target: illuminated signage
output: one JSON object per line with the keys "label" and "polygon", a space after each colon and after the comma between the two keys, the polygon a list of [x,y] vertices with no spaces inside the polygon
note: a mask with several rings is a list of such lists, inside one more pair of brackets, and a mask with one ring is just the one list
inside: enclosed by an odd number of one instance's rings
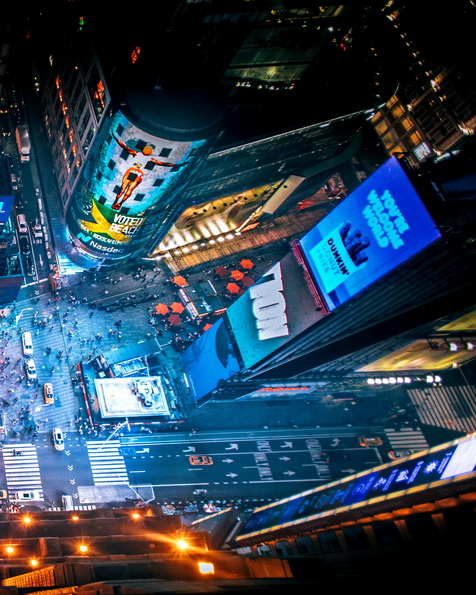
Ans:
{"label": "illuminated signage", "polygon": [[186,183],[190,172],[205,155],[200,149],[208,140],[172,140],[152,135],[137,127],[119,110],[103,128],[85,165],[81,181],[68,209],[66,217],[70,234],[77,247],[85,253],[97,258],[107,256],[120,258],[136,250],[146,236],[146,224],[150,214],[160,206],[165,209],[172,199],[173,194]]}
{"label": "illuminated signage", "polygon": [[250,289],[249,293],[251,301],[251,307],[253,315],[256,319],[256,326],[258,330],[259,339],[262,340],[289,335],[289,331],[287,326],[286,307],[286,301],[282,292],[283,288],[280,263],[277,263],[267,274],[263,282],[256,285]]}
{"label": "illuminated signage", "polygon": [[343,201],[298,242],[300,251],[318,290],[328,310],[333,310],[381,278],[439,238],[440,234],[418,195],[397,159],[392,157]]}
{"label": "illuminated signage", "polygon": [[388,502],[388,507],[392,508],[392,500],[406,493],[411,495],[432,488],[439,488],[459,480],[466,479],[476,474],[476,435],[461,439],[420,452],[398,462],[393,462],[293,496],[256,510],[245,524],[236,539],[238,543],[248,538],[270,534],[288,526],[295,532],[299,530],[299,524],[325,517],[332,517],[353,508],[372,505],[383,501]]}
{"label": "illuminated signage", "polygon": [[227,380],[241,370],[231,338],[225,326],[224,320],[222,318],[203,334],[182,353],[182,361],[193,398],[198,400],[205,396],[217,387],[221,380]]}
{"label": "illuminated signage", "polygon": [[245,367],[249,367],[255,364],[318,321],[323,315],[319,310],[306,282],[301,269],[293,253],[290,253],[266,273],[245,293],[228,308],[225,314],[228,320]]}

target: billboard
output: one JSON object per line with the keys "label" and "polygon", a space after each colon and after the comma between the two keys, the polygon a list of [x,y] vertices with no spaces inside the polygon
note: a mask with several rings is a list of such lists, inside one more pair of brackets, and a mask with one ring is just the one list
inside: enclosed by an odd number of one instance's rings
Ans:
{"label": "billboard", "polygon": [[182,353],[181,358],[192,395],[195,400],[199,400],[216,388],[221,380],[227,380],[240,371],[240,367],[230,335],[227,330],[223,318],[205,332],[190,346]]}
{"label": "billboard", "polygon": [[260,215],[263,205],[268,203],[270,198],[282,182],[278,181],[267,185],[250,189],[234,195],[230,195],[217,199],[188,207],[175,222],[154,253],[161,253],[191,243],[218,236],[233,231],[241,231],[253,222],[254,218]]}
{"label": "billboard", "polygon": [[310,292],[294,254],[289,253],[266,273],[244,294],[228,308],[225,315],[228,320],[245,367],[249,368],[301,333],[323,316]]}
{"label": "billboard", "polygon": [[[465,345],[476,345],[476,335],[465,337],[464,341],[460,338],[453,338],[449,336],[445,338],[437,337],[432,337],[413,341],[405,346],[390,353],[358,369],[359,372],[398,371],[421,370],[433,371],[440,370],[448,370],[456,364],[460,364],[475,357],[476,353],[473,349],[468,350]],[[450,350],[450,344],[455,346],[454,350]]]}
{"label": "billboard", "polygon": [[417,193],[397,159],[393,156],[345,199],[298,242],[299,250],[328,311],[332,311],[380,279],[440,237],[439,232]]}
{"label": "billboard", "polygon": [[406,494],[411,496],[433,488],[440,488],[443,494],[449,494],[443,489],[450,484],[476,476],[476,436],[472,435],[417,453],[397,462],[392,462],[329,484],[309,490],[256,510],[244,525],[236,539],[238,545],[251,537],[262,537],[266,534],[273,534],[288,527],[292,528],[293,533],[299,532],[299,525],[327,517],[335,518],[339,513],[383,502],[388,502],[388,509],[392,509],[392,501]]}
{"label": "billboard", "polygon": [[81,181],[68,209],[66,219],[69,231],[77,247],[85,253],[97,258],[121,258],[137,249],[144,237],[145,225],[149,215],[156,214],[157,207],[165,210],[174,194],[187,182],[190,173],[206,155],[202,149],[207,145],[207,140],[172,140],[149,134],[132,123],[122,112],[118,111],[104,127],[84,168]]}

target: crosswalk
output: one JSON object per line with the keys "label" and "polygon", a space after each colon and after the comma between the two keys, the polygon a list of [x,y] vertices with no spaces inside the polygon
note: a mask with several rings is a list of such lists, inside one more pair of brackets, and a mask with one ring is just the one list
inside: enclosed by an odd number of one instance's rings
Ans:
{"label": "crosswalk", "polygon": [[[32,444],[16,444],[14,445],[4,445],[3,450],[3,457],[7,487],[11,497],[15,491],[37,491],[43,499],[43,492],[37,454],[36,445]],[[23,453],[19,456],[14,454],[14,451]]]}
{"label": "crosswalk", "polygon": [[106,441],[86,441],[86,444],[94,482],[95,485],[114,484],[129,484],[128,475],[124,459],[120,451],[120,440],[108,440]]}
{"label": "crosswalk", "polygon": [[392,449],[411,449],[417,451],[427,449],[429,446],[420,428],[412,428],[408,427],[397,430],[393,428],[388,428],[384,430]]}
{"label": "crosswalk", "polygon": [[423,389],[412,389],[406,390],[409,396],[421,423],[462,432],[473,432],[476,425],[476,386],[452,386],[430,387]]}

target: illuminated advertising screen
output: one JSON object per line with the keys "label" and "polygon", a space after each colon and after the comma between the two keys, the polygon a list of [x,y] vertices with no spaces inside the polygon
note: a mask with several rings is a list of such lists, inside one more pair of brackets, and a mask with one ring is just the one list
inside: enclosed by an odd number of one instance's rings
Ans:
{"label": "illuminated advertising screen", "polygon": [[177,191],[188,178],[188,174],[197,164],[197,158],[205,155],[199,149],[206,144],[207,140],[181,141],[171,140],[152,135],[132,124],[119,110],[105,127],[85,165],[82,178],[67,213],[67,222],[70,234],[79,242],[83,251],[97,257],[120,258],[134,250],[143,238],[147,218],[158,208],[165,208],[173,190]]}
{"label": "illuminated advertising screen", "polygon": [[[434,337],[414,341],[364,366],[357,371],[361,372],[397,371],[422,370],[448,370],[455,364],[460,364],[475,357],[476,353],[473,349],[476,344],[476,334],[472,336],[467,336],[464,341],[460,338],[454,338],[449,336],[445,339]],[[454,344],[454,350],[450,349],[450,344]],[[466,345],[472,345],[472,349],[467,349]]]}
{"label": "illuminated advertising screen", "polygon": [[388,500],[390,508],[392,498],[396,498],[407,492],[412,493],[444,485],[475,474],[476,464],[476,436],[468,437],[418,453],[398,462],[393,462],[330,484],[310,490],[262,508],[253,513],[240,532],[237,542],[249,536],[270,532],[293,523],[295,531],[297,524],[328,515],[333,515],[356,506],[367,505]]}
{"label": "illuminated advertising screen", "polygon": [[320,319],[322,315],[317,309],[317,305],[310,292],[294,254],[290,253],[265,274],[244,294],[228,308],[226,314],[242,359],[246,369],[255,364],[296,336]]}
{"label": "illuminated advertising screen", "polygon": [[300,250],[312,277],[329,311],[333,310],[387,274],[440,237],[439,231],[397,159],[393,156],[299,241]]}
{"label": "illuminated advertising screen", "polygon": [[229,333],[222,318],[205,332],[189,347],[182,353],[182,361],[193,398],[199,400],[217,387],[221,380],[227,380],[241,370]]}
{"label": "illuminated advertising screen", "polygon": [[4,195],[0,197],[0,223],[5,223],[8,219],[10,215],[14,200],[13,195]]}
{"label": "illuminated advertising screen", "polygon": [[255,216],[261,214],[261,208],[280,185],[281,181],[257,187],[232,195],[188,207],[175,222],[157,249],[156,253],[164,252],[191,243],[237,230],[241,231],[251,225]]}

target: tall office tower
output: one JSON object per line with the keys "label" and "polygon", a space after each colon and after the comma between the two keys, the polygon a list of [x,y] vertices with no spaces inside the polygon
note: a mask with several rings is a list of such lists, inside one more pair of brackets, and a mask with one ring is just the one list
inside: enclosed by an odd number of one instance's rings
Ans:
{"label": "tall office tower", "polygon": [[[314,7],[306,4],[238,1],[233,3],[216,1],[203,3],[178,2],[136,13],[126,36],[113,33],[123,31],[125,17],[119,10],[112,13],[88,2],[60,4],[60,10],[46,8],[29,21],[34,73],[65,213],[71,201],[75,210],[84,190],[84,181],[95,170],[87,163],[98,154],[90,148],[102,141],[108,119],[120,106],[127,89],[174,92],[202,89],[218,94],[224,106],[224,131],[215,150],[241,146],[251,140],[259,140],[374,109],[388,100],[397,85],[394,73],[383,76],[384,56],[374,52],[374,43],[386,21],[364,2]],[[155,251],[175,222],[167,216],[162,223],[157,216],[158,228],[145,253]],[[282,151],[291,155],[296,153],[289,137],[280,137],[283,142]],[[277,189],[275,175],[264,182],[270,191]],[[175,213],[178,219],[187,206],[192,207],[199,202],[194,199]],[[251,190],[250,180],[236,192]],[[317,151],[316,162],[328,156]],[[149,119],[148,126],[154,127],[154,122]]]}
{"label": "tall office tower", "polygon": [[389,154],[405,152],[415,165],[429,157],[442,156],[446,151],[458,150],[467,137],[474,134],[476,123],[476,85],[473,77],[467,74],[475,71],[476,65],[472,42],[472,33],[476,24],[476,10],[474,3],[461,0],[452,3],[451,10],[439,11],[431,15],[431,26],[425,26],[425,19],[429,16],[419,4],[397,0],[388,4],[384,11],[391,24],[388,41],[393,45],[403,64],[398,89],[386,104],[372,119],[374,126]]}

